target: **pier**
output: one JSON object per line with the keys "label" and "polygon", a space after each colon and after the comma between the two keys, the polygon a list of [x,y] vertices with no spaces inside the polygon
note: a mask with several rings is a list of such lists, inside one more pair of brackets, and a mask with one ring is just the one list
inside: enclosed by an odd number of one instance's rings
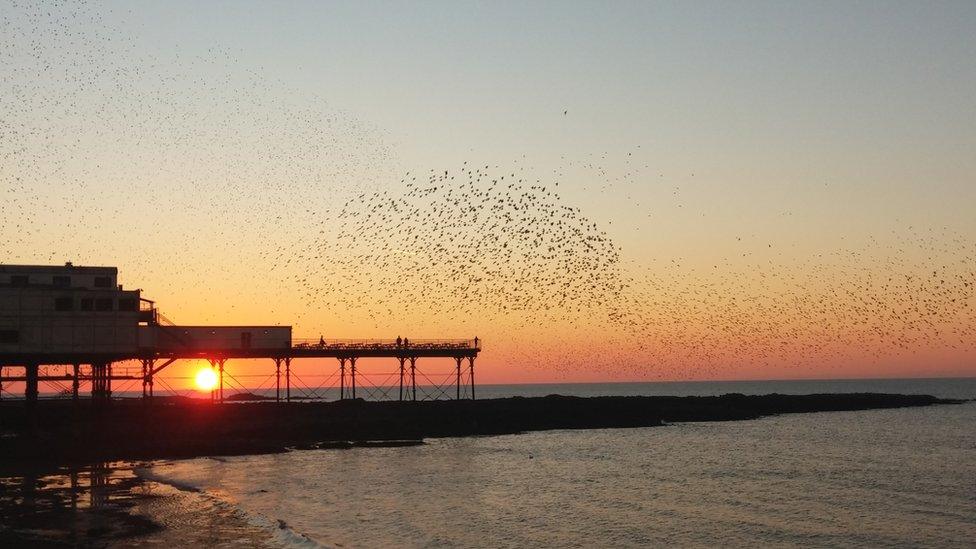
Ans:
{"label": "pier", "polygon": [[[8,390],[11,384],[23,384],[23,399],[31,406],[39,400],[41,383],[54,387],[56,397],[80,399],[83,384],[89,385],[92,401],[109,402],[120,384],[141,388],[142,399],[150,401],[156,396],[156,383],[165,384],[160,374],[178,360],[200,360],[208,362],[216,378],[210,399],[217,404],[225,402],[227,384],[233,381],[242,392],[264,387],[246,387],[228,371],[231,360],[267,361],[269,378],[274,380],[274,400],[282,403],[298,399],[320,399],[323,389],[338,389],[337,400],[364,398],[405,401],[475,399],[475,361],[481,350],[481,339],[422,339],[400,338],[385,340],[327,339],[293,339],[291,326],[195,326],[174,324],[159,312],[155,302],[144,298],[140,290],[125,289],[117,282],[117,268],[78,266],[68,263],[63,266],[0,265],[0,398],[16,396]],[[328,374],[326,382],[313,387],[306,384],[304,395],[293,395],[293,390],[302,386],[292,367],[297,360],[336,359],[336,369]],[[390,359],[398,367],[379,384],[362,385],[369,375],[360,370],[361,359]],[[417,366],[423,358],[425,364],[433,359],[448,360],[452,367],[449,375],[435,375]],[[249,395],[262,400],[264,395]]]}
{"label": "pier", "polygon": [[[481,349],[481,340],[408,340],[399,343],[394,340],[330,340],[324,343],[312,339],[296,341],[288,347],[225,349],[194,346],[142,353],[136,356],[117,356],[70,354],[37,356],[27,355],[0,355],[0,391],[6,383],[25,383],[24,399],[36,402],[39,392],[39,384],[43,382],[65,385],[58,394],[75,399],[80,398],[82,384],[90,384],[92,399],[111,399],[113,382],[141,382],[143,398],[152,399],[155,395],[155,385],[160,373],[178,360],[207,360],[216,373],[218,382],[211,395],[212,401],[225,402],[225,380],[229,374],[228,363],[233,359],[266,359],[273,370],[276,401],[292,402],[292,363],[300,359],[335,358],[337,366],[335,373],[340,400],[362,398],[358,383],[362,376],[356,363],[363,358],[382,358],[394,360],[397,367],[395,374],[396,401],[418,401],[418,374],[425,375],[417,366],[421,359],[449,359],[453,367],[453,395],[445,392],[442,384],[436,384],[441,395],[451,396],[455,399],[475,399],[475,361]],[[59,365],[68,371],[56,374],[46,371]],[[139,370],[134,372],[131,364],[121,367],[117,364],[127,362],[138,364]]]}

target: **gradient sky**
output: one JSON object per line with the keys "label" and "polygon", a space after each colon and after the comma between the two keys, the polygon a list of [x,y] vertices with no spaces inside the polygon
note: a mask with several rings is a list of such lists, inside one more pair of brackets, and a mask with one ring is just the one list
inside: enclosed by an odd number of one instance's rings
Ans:
{"label": "gradient sky", "polygon": [[[3,1],[0,104],[7,136],[0,139],[3,263],[64,261],[118,265],[123,283],[141,288],[179,323],[295,323],[298,336],[391,337],[403,332],[432,336],[483,337],[485,381],[976,375],[972,284],[976,237],[976,4],[969,2],[613,2],[480,3],[476,2],[118,2],[79,7]],[[363,288],[358,309],[329,296],[307,299],[308,273],[337,274],[304,261],[281,260],[341,229],[340,206],[367,191],[404,192],[403,174],[457,169],[465,162],[505,171],[518,167],[548,182],[558,181],[562,203],[579,208],[621,249],[621,269],[630,279],[628,307],[643,313],[638,336],[592,312],[553,313],[544,325],[523,326],[517,316],[447,315],[450,303],[379,319],[369,304],[382,290]],[[937,327],[900,316],[918,299],[939,313]],[[934,265],[948,285],[878,282],[927,273]],[[784,307],[800,293],[805,306]]]}

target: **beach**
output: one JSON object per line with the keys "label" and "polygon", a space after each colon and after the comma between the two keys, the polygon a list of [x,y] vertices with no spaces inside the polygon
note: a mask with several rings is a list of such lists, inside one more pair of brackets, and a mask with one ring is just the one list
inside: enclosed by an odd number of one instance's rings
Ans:
{"label": "beach", "polygon": [[[976,509],[966,495],[972,445],[968,430],[976,412],[976,403],[961,404],[850,411],[770,415],[744,421],[688,421],[653,427],[611,427],[599,429],[557,429],[482,437],[432,437],[419,441],[329,444],[269,453],[116,461],[32,468],[7,461],[2,482],[0,543],[6,546],[157,546],[161,545],[260,546],[494,545],[499,546],[593,543],[624,546],[677,542],[693,545],[718,542],[724,534],[745,543],[787,543],[792,545],[897,544],[959,546]],[[916,384],[956,400],[973,392],[973,380],[954,380]],[[874,521],[862,538],[848,536],[843,508],[851,508]],[[722,533],[696,519],[729,522]],[[614,389],[579,386],[578,393],[608,392]],[[698,392],[720,391],[728,387],[698,386]],[[640,388],[619,385],[616,392],[627,393]],[[852,390],[872,388],[866,381],[851,386]],[[854,451],[865,457],[865,463],[852,462]]]}
{"label": "beach", "polygon": [[0,546],[9,547],[48,547],[179,546],[192,545],[215,546],[267,545],[271,537],[270,531],[249,524],[239,512],[201,496],[193,490],[151,480],[139,473],[153,464],[145,462],[110,462],[2,477]]}
{"label": "beach", "polygon": [[973,538],[976,507],[971,499],[972,441],[965,431],[976,416],[976,404],[850,412],[794,414],[748,421],[688,423],[659,428],[560,430],[513,435],[432,439],[419,446],[288,451],[275,454],[112,463],[33,476],[5,477],[0,509],[5,527],[0,536],[3,547],[87,546],[94,547],[170,546],[249,547],[501,546],[641,546],[665,544],[698,545],[726,542],[799,546],[893,545],[927,547],[963,547]]}

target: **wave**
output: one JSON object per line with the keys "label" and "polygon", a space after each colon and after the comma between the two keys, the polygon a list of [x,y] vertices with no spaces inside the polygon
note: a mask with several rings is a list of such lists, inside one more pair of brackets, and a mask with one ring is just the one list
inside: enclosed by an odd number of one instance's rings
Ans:
{"label": "wave", "polygon": [[252,526],[268,532],[271,546],[287,548],[297,548],[308,549],[329,547],[311,538],[305,534],[292,529],[284,519],[268,517],[262,514],[249,511],[238,505],[188,480],[159,471],[158,466],[169,462],[161,462],[152,466],[135,468],[134,473],[142,480],[160,483],[203,499],[214,508],[228,511],[235,517]]}

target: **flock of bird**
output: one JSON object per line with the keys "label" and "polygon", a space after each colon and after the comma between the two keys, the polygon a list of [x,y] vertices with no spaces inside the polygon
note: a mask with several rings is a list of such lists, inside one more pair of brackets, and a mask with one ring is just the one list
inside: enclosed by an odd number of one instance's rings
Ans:
{"label": "flock of bird", "polygon": [[[324,318],[336,318],[363,336],[480,336],[497,368],[536,369],[559,375],[588,371],[627,377],[733,375],[736,369],[788,364],[800,368],[953,353],[971,357],[976,345],[976,240],[948,229],[911,229],[816,256],[762,254],[766,241],[731,236],[716,246],[728,252],[707,269],[675,257],[643,257],[614,239],[615,220],[654,228],[649,212],[670,208],[694,209],[695,203],[641,204],[641,219],[597,217],[579,193],[631,202],[641,186],[654,185],[679,193],[637,148],[539,166],[523,159],[510,163],[459,161],[445,168],[406,171],[380,131],[352,115],[268,81],[224,50],[213,49],[206,56],[144,57],[107,27],[95,5],[4,1],[0,16],[0,227],[3,262],[72,260],[118,264],[125,280],[136,281],[165,304],[187,299],[202,304],[196,322],[222,322],[235,306],[258,321],[272,318],[317,336]],[[553,116],[573,117],[561,108]]]}
{"label": "flock of bird", "polygon": [[485,342],[498,341],[507,362],[572,375],[582,368],[633,377],[696,375],[733,375],[740,369],[790,366],[815,370],[870,364],[971,355],[976,338],[976,241],[944,228],[923,233],[907,229],[880,239],[868,238],[859,248],[843,247],[811,257],[763,253],[772,246],[764,241],[743,244],[741,237],[730,237],[725,246],[731,252],[717,264],[696,269],[675,258],[657,265],[631,257],[579,209],[565,204],[553,183],[527,177],[526,170],[463,164],[458,168],[406,175],[406,193],[383,190],[357,195],[339,213],[343,228],[333,234],[321,233],[316,245],[292,255],[305,268],[293,274],[293,283],[303,289],[308,300],[332,310],[357,311],[380,326],[392,324],[420,329],[442,321],[445,328],[461,326],[483,333]]}
{"label": "flock of bird", "polygon": [[361,305],[361,296],[370,295],[371,314],[392,317],[405,308],[426,307],[425,316],[477,316],[490,323],[496,314],[518,313],[529,323],[545,312],[572,309],[579,311],[599,305],[608,298],[604,293],[618,285],[619,252],[607,234],[583,215],[579,208],[562,204],[557,194],[540,181],[525,180],[522,170],[505,172],[487,165],[469,167],[465,162],[460,168],[404,177],[405,191],[384,190],[361,194],[345,203],[336,216],[344,223],[336,234],[325,236],[307,253],[297,252],[296,259],[318,268],[318,276],[296,275],[296,282],[304,283],[309,299],[325,300],[332,308],[353,308]]}

